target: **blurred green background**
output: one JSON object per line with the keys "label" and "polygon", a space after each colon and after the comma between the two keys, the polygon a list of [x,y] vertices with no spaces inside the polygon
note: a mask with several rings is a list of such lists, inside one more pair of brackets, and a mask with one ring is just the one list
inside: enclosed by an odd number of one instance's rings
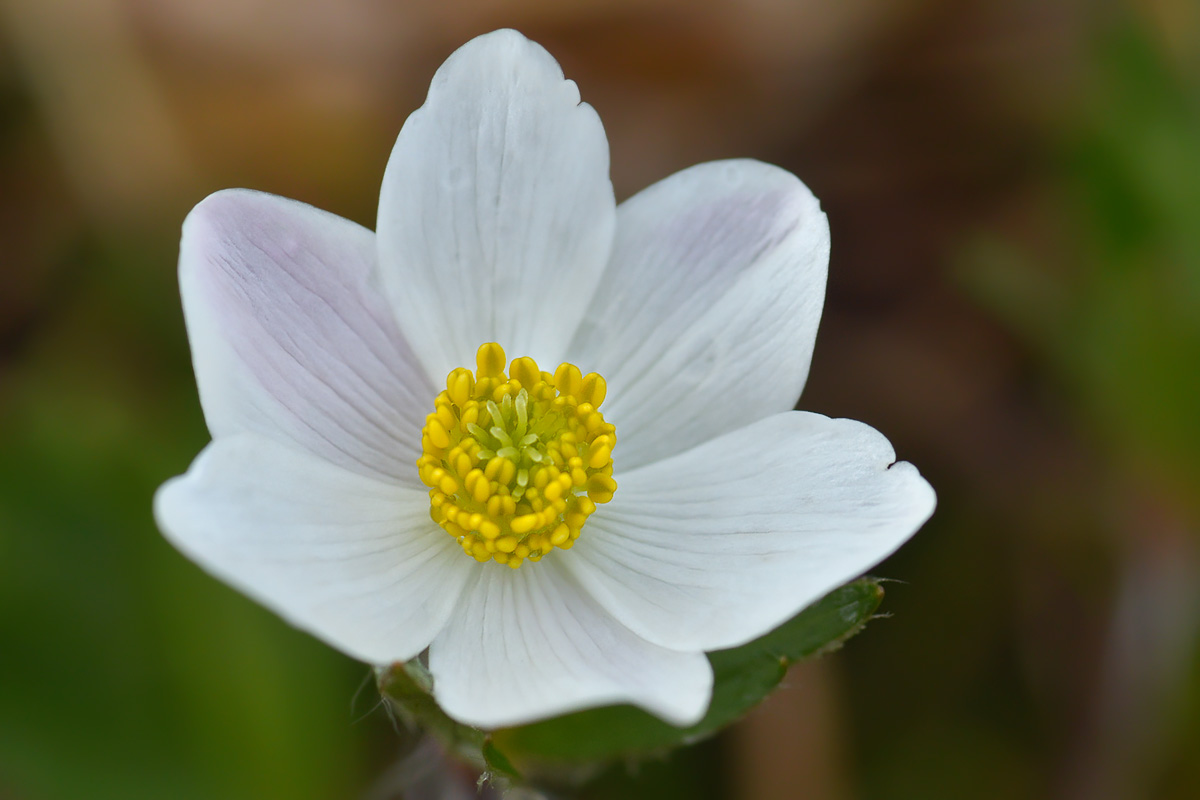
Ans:
{"label": "blurred green background", "polygon": [[589,797],[880,800],[960,798],[1196,798],[1200,793],[1200,210],[1200,6],[1191,0],[1115,3],[1080,0],[761,0],[395,3],[347,0],[0,0],[0,798],[395,798],[389,775],[402,746],[361,666],[338,655],[206,576],[162,541],[150,516],[150,497],[159,482],[182,471],[207,440],[195,393],[174,276],[179,224],[192,204],[219,187],[246,186],[292,196],[372,226],[379,180],[393,139],[441,60],[473,34],[512,25],[548,47],[606,123],[619,199],[689,163],[731,156],[754,156],[796,171],[822,200],[834,232],[829,294],[804,408],[875,424],[939,489],[935,520],[875,573],[891,579],[882,619],[832,657],[797,667],[786,689],[725,735],[663,762],[610,772]]}

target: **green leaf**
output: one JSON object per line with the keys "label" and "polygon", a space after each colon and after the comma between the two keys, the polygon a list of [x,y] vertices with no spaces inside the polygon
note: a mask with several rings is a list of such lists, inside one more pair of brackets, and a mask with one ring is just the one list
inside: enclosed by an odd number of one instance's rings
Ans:
{"label": "green leaf", "polygon": [[767,635],[738,648],[710,653],[715,679],[713,698],[706,716],[697,724],[683,729],[672,726],[632,706],[614,706],[585,711],[542,722],[495,732],[495,745],[520,762],[595,762],[658,752],[708,737],[746,713],[777,687],[791,663],[833,650],[861,629],[880,605],[884,593],[877,580],[864,578],[840,587]]}
{"label": "green leaf", "polygon": [[510,781],[521,782],[521,775],[508,758],[495,744],[492,738],[488,737],[483,743],[481,751],[489,772],[494,776],[506,778]]}

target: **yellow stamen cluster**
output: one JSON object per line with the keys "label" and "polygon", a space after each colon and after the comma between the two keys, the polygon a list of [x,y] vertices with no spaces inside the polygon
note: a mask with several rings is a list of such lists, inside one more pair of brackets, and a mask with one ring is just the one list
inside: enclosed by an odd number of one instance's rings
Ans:
{"label": "yellow stamen cluster", "polygon": [[540,370],[533,358],[515,358],[505,374],[506,356],[499,344],[489,343],[478,348],[476,372],[463,367],[451,371],[422,432],[422,454],[417,462],[420,478],[430,489],[431,517],[479,562],[492,560],[516,569],[527,559],[535,562],[554,548],[570,549],[598,503],[608,503],[617,487],[612,477],[612,451],[616,442],[615,429],[598,410],[607,390],[605,380],[595,372],[585,375],[573,364],[563,363],[552,374]]}

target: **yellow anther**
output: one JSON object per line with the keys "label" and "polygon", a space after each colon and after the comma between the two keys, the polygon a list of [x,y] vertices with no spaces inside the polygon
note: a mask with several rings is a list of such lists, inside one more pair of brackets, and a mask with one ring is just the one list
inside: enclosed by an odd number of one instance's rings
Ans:
{"label": "yellow anther", "polygon": [[476,372],[461,367],[448,373],[445,390],[438,395],[421,434],[422,452],[416,464],[420,479],[430,488],[430,515],[472,558],[517,568],[525,561],[536,562],[555,549],[570,549],[598,502],[610,500],[617,486],[611,477],[615,430],[597,409],[607,393],[604,378],[592,372],[584,376],[576,366],[562,363],[553,373],[543,372],[532,358],[524,357],[508,362],[504,350],[495,342],[482,345],[476,355]]}
{"label": "yellow anther", "polygon": [[477,468],[470,471],[466,476],[464,480],[464,485],[471,494],[472,498],[479,504],[485,504],[488,500],[491,493],[491,487],[489,482],[484,475],[483,471]]}
{"label": "yellow anther", "polygon": [[611,499],[617,487],[616,483],[610,476],[606,476],[602,474],[597,474],[589,477],[587,494],[590,499],[597,503],[606,503]]}
{"label": "yellow anther", "polygon": [[490,459],[484,469],[484,475],[490,480],[496,479],[504,459],[498,456]]}
{"label": "yellow anther", "polygon": [[477,374],[480,378],[487,377],[493,378],[502,377],[507,359],[503,348],[495,342],[482,344],[476,353]]}
{"label": "yellow anther", "polygon": [[447,396],[453,403],[461,408],[470,400],[474,387],[474,376],[469,369],[459,367],[452,371],[447,378]]}
{"label": "yellow anther", "polygon": [[527,389],[536,385],[540,380],[541,374],[537,364],[531,357],[523,357],[512,360],[509,371],[511,377],[517,380],[521,386]]}
{"label": "yellow anther", "polygon": [[594,469],[601,469],[611,462],[612,442],[611,438],[605,434],[593,441],[588,453],[588,466]]}
{"label": "yellow anther", "polygon": [[562,395],[578,397],[582,386],[582,376],[578,367],[568,363],[563,363],[556,370],[554,376],[554,385]]}
{"label": "yellow anther", "polygon": [[510,526],[514,533],[522,534],[531,531],[538,523],[539,519],[537,514],[527,514],[515,518],[511,521]]}
{"label": "yellow anther", "polygon": [[580,393],[580,399],[596,408],[598,408],[606,397],[606,392],[607,388],[605,379],[597,373],[589,373],[582,378],[582,385]]}
{"label": "yellow anther", "polygon": [[434,446],[440,449],[444,449],[448,447],[450,443],[450,438],[448,432],[439,419],[435,418],[429,421],[426,427],[427,434],[430,441]]}

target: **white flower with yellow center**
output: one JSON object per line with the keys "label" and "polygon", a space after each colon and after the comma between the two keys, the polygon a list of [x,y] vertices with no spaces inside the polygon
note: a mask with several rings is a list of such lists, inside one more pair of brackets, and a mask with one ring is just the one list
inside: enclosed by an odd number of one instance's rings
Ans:
{"label": "white flower with yellow center", "polygon": [[827,222],[811,192],[782,169],[746,159],[703,164],[676,174],[615,206],[602,124],[549,54],[513,31],[498,31],[465,44],[437,71],[424,106],[407,119],[384,174],[376,233],[298,202],[244,190],[221,191],[199,204],[185,222],[180,261],[182,296],[201,401],[213,439],[186,474],[165,484],[156,497],[156,518],[171,541],[206,569],[342,651],[376,665],[412,659],[426,650],[436,699],[456,720],[489,728],[625,701],[679,725],[697,722],[709,703],[713,678],[705,652],[750,642],[891,553],[930,516],[933,490],[879,433],[864,424],[791,410],[805,382],[823,298],[829,241]]}

